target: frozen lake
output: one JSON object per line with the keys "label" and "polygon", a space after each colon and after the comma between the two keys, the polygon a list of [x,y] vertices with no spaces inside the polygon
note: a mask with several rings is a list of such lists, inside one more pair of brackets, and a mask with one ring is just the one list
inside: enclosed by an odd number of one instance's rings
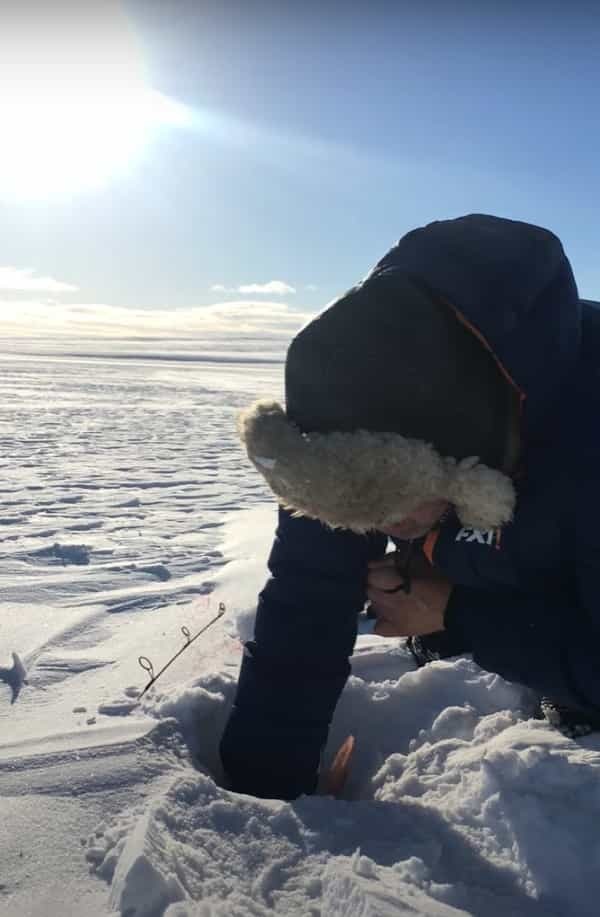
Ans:
{"label": "frozen lake", "polygon": [[[257,475],[253,474],[235,436],[235,413],[259,392],[280,391],[281,365],[193,363],[122,359],[24,358],[5,356],[0,411],[1,482],[0,501],[3,598],[24,600],[24,583],[35,590],[36,598],[73,598],[114,583],[116,571],[125,583],[137,577],[134,565],[153,566],[176,579],[209,567],[211,558],[204,553],[215,545],[224,512],[265,499],[266,493]],[[15,594],[10,578],[19,572],[19,585]],[[78,541],[83,545],[79,552],[67,547]],[[66,576],[64,563],[72,567]]]}
{"label": "frozen lake", "polygon": [[[144,635],[148,621],[151,636],[186,619],[186,608],[212,592],[214,572],[224,563],[219,547],[224,521],[231,512],[269,499],[262,481],[252,470],[237,440],[235,413],[260,393],[281,392],[282,364],[193,362],[177,360],[55,356],[22,356],[5,353],[0,420],[0,586],[4,624],[0,641],[0,665],[13,650],[35,662],[28,683],[45,694],[50,686],[89,671],[91,679],[108,676],[92,670],[116,666],[115,653],[106,654],[107,644],[116,634],[138,635],[140,652],[144,652]],[[0,707],[3,734],[12,741],[24,733],[30,736],[41,704],[36,700],[24,723],[19,713],[28,703],[26,690],[17,707]],[[55,702],[59,691],[49,692]]]}

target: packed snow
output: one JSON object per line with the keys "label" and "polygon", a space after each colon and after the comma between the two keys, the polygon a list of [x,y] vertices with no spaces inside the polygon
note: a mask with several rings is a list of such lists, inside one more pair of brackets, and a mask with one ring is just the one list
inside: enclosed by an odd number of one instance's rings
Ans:
{"label": "packed snow", "polygon": [[[224,786],[217,745],[232,702],[243,641],[251,635],[257,593],[264,581],[275,516],[274,504],[235,439],[235,412],[259,394],[281,396],[283,366],[272,357],[221,361],[169,354],[110,359],[108,344],[95,357],[71,341],[66,354],[5,352],[1,402],[0,580],[2,624],[0,643],[0,796],[0,914],[12,916],[255,917],[272,913],[305,917],[386,917],[401,915],[504,917],[593,917],[600,894],[600,735],[571,740],[533,717],[534,700],[527,691],[477,667],[469,658],[434,663],[417,672],[402,641],[359,636],[350,679],[336,711],[322,770],[349,734],[357,743],[343,799],[321,794],[287,803],[232,794]],[[222,601],[227,612],[181,654],[151,688],[137,657],[147,656],[156,672],[217,614]]]}

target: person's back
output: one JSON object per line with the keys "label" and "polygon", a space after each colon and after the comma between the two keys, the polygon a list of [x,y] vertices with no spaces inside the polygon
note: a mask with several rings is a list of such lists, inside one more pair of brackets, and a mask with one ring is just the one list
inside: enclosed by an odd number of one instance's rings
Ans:
{"label": "person's back", "polygon": [[[257,795],[290,798],[315,791],[320,757],[335,706],[349,673],[358,617],[368,595],[385,626],[381,633],[418,634],[419,610],[429,603],[428,634],[436,620],[452,646],[470,650],[481,665],[590,715],[600,715],[600,677],[595,660],[598,627],[596,574],[600,553],[595,521],[600,504],[598,398],[591,383],[599,376],[600,322],[593,306],[579,301],[571,269],[557,237],[538,227],[480,214],[429,225],[402,238],[363,282],[335,302],[295,337],[286,361],[286,412],[272,403],[261,403],[244,414],[241,431],[251,460],[268,481],[282,506],[269,565],[272,575],[259,598],[254,639],[246,647],[235,704],[220,746],[230,788]],[[433,590],[425,572],[413,578],[412,593],[380,588],[390,574],[374,563],[384,557],[389,533],[410,531],[411,514],[436,503],[453,508],[419,545],[436,571],[438,586]]]}

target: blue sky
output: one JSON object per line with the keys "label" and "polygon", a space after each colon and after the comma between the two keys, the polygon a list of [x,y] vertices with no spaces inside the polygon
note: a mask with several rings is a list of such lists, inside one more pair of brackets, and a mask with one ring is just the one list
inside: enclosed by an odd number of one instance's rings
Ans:
{"label": "blue sky", "polygon": [[[6,197],[0,211],[1,265],[74,286],[78,292],[53,290],[53,297],[129,308],[180,309],[249,298],[237,288],[279,280],[297,292],[252,294],[304,310],[315,310],[358,280],[401,234],[427,222],[478,210],[545,225],[560,236],[573,265],[582,297],[600,298],[599,161],[600,14],[594,4],[539,2],[492,4],[424,2],[419,4],[370,2],[358,13],[350,2],[189,2],[149,3],[140,1],[126,5],[152,86],[194,113],[186,125],[164,125],[132,166],[97,189],[33,200]],[[31,32],[42,29],[41,22],[31,19]]]}

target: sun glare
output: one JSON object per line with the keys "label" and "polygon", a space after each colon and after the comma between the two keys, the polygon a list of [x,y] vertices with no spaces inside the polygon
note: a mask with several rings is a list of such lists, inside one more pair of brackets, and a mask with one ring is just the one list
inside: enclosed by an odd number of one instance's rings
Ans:
{"label": "sun glare", "polygon": [[130,167],[147,146],[154,132],[164,124],[186,124],[188,109],[150,88],[146,80],[141,52],[130,33],[121,25],[120,30],[101,31],[96,35],[67,32],[58,39],[43,35],[20,37],[21,48],[12,41],[0,58],[0,194],[5,197],[38,198],[63,193],[71,193],[103,185],[112,176]]}

